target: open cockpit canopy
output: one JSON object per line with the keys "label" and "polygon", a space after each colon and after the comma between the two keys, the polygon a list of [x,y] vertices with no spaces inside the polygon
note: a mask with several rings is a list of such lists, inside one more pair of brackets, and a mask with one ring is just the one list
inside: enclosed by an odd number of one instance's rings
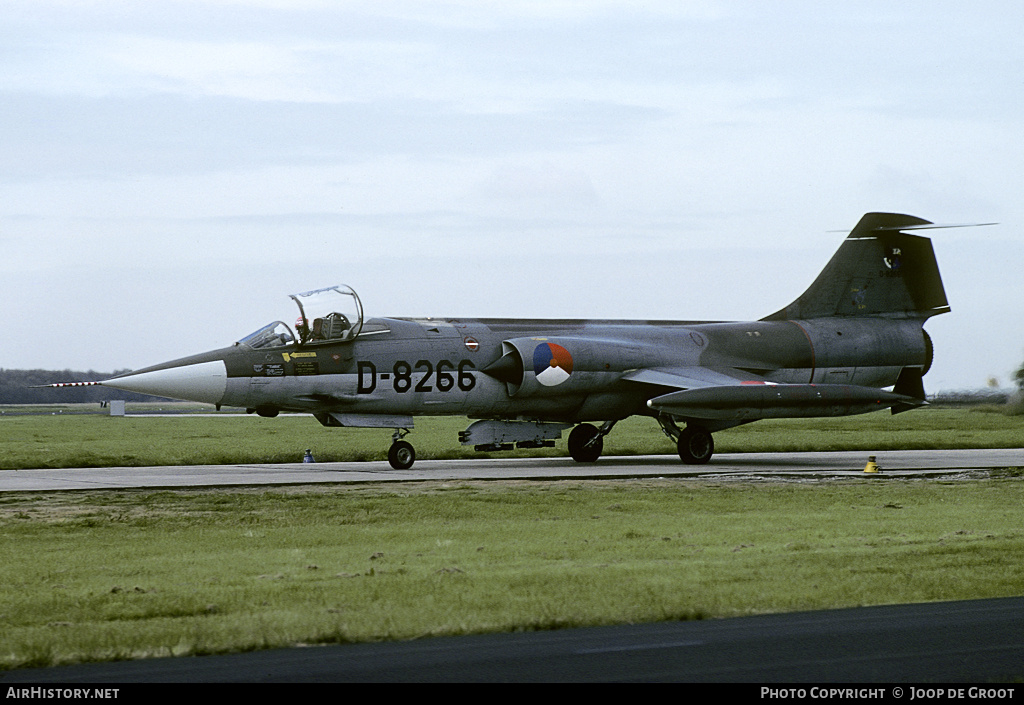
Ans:
{"label": "open cockpit canopy", "polygon": [[359,335],[363,325],[363,312],[361,302],[356,292],[344,284],[302,293],[289,295],[299,308],[299,314],[295,322],[294,331],[282,321],[271,322],[238,342],[254,349],[280,347],[297,343],[301,345],[334,342],[344,342],[352,340]]}

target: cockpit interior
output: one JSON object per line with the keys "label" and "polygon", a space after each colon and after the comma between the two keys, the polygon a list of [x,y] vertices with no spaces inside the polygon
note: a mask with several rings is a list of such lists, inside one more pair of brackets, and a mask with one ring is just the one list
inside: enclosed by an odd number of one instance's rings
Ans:
{"label": "cockpit interior", "polygon": [[277,348],[291,345],[312,345],[323,343],[348,342],[358,336],[363,327],[363,311],[360,299],[354,290],[343,284],[289,296],[300,310],[293,329],[281,320],[271,322],[237,342],[253,349]]}

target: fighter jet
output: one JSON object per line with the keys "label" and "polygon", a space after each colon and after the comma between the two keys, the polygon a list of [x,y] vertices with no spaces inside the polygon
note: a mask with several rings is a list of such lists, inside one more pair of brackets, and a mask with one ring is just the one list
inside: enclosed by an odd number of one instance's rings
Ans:
{"label": "fighter jet", "polygon": [[418,415],[458,415],[474,420],[459,436],[460,443],[484,452],[552,446],[568,428],[568,454],[579,463],[594,463],[602,454],[604,438],[619,420],[638,414],[652,418],[674,442],[682,463],[707,464],[714,452],[713,432],[762,419],[845,416],[888,408],[894,414],[926,404],[922,379],[932,363],[933,346],[922,326],[929,317],[950,311],[930,240],[908,232],[933,226],[932,222],[904,214],[870,213],[864,215],[811,286],[790,305],[755,322],[482,319],[476,318],[364,318],[361,300],[352,288],[335,286],[290,296],[299,311],[293,326],[276,320],[230,346],[119,375],[100,384],[121,390],[234,407],[271,418],[282,412],[311,413],[323,426],[395,429],[387,459],[396,470],[412,467],[417,453],[405,438]]}

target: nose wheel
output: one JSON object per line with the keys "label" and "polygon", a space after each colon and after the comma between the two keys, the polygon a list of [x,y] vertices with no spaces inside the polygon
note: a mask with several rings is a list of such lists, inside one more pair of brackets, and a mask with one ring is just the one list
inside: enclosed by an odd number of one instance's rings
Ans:
{"label": "nose wheel", "polygon": [[576,461],[586,463],[595,462],[601,455],[603,448],[603,439],[599,434],[598,429],[589,424],[580,424],[571,431],[568,438],[568,448],[570,456]]}
{"label": "nose wheel", "polygon": [[405,470],[410,468],[414,464],[416,456],[414,447],[409,443],[401,439],[409,432],[405,429],[397,429],[393,437],[393,442],[388,452],[388,460],[390,465],[397,470]]}
{"label": "nose wheel", "polygon": [[583,423],[573,428],[568,437],[568,449],[571,457],[577,462],[586,463],[596,462],[603,452],[603,437],[609,433],[617,421],[610,421],[604,423],[599,430],[590,424]]}

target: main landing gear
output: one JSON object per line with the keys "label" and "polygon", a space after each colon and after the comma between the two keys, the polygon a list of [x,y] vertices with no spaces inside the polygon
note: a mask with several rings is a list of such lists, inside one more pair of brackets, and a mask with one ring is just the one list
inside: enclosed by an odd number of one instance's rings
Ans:
{"label": "main landing gear", "polygon": [[679,456],[683,463],[693,465],[704,464],[708,462],[714,453],[714,443],[711,432],[699,425],[689,424],[684,429],[680,429],[672,418],[666,415],[660,415],[658,420],[664,432],[676,443]]}
{"label": "main landing gear", "polygon": [[[670,416],[663,415],[657,418],[663,430],[676,444],[679,456],[683,463],[694,465],[707,463],[713,455],[714,443],[711,432],[701,426],[692,423],[681,430]],[[603,450],[603,437],[609,433],[616,422],[611,420],[602,425],[599,429],[590,424],[584,423],[577,425],[568,435],[568,448],[570,456],[578,462],[587,463],[595,462],[600,456]]]}
{"label": "main landing gear", "polygon": [[[478,421],[459,436],[463,444],[473,444],[483,438],[493,441],[501,435],[502,441],[520,437],[519,447],[544,447],[540,438],[557,437],[557,429],[549,433],[546,427],[554,424],[540,424],[537,429],[523,422]],[[679,456],[683,463],[694,465],[707,463],[713,455],[714,444],[711,432],[699,425],[690,424],[681,430],[670,415],[661,415],[658,420],[664,432],[676,443]],[[568,435],[568,452],[574,460],[581,463],[593,463],[599,459],[603,451],[603,439],[618,422],[614,420],[603,423],[599,428],[587,423],[577,424]],[[397,428],[392,436],[393,440],[388,452],[388,462],[395,470],[407,470],[415,463],[416,455],[414,447],[403,439],[410,431],[406,428]],[[493,443],[475,446],[479,450],[504,450],[512,448],[512,442],[501,444]]]}

